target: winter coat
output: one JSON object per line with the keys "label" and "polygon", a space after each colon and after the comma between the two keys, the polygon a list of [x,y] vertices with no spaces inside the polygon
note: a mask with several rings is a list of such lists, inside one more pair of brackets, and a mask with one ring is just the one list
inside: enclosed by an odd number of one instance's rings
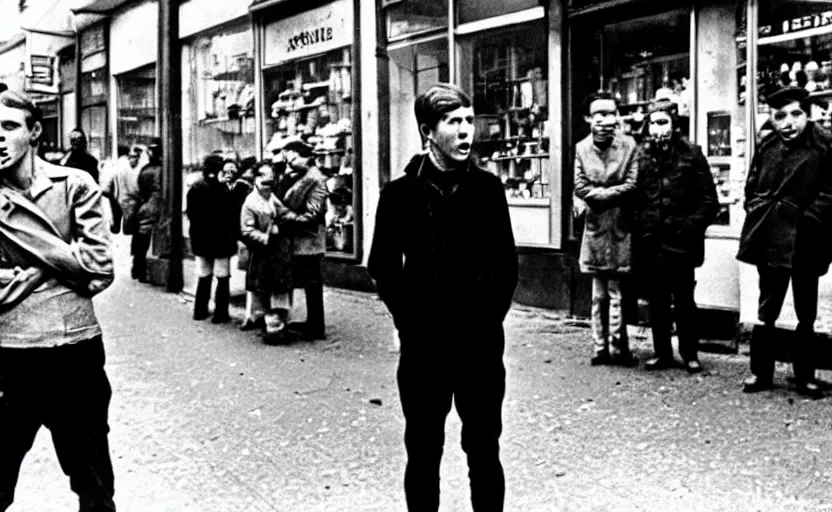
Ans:
{"label": "winter coat", "polygon": [[139,199],[137,211],[137,231],[144,235],[150,235],[157,225],[161,217],[163,205],[161,182],[161,174],[162,170],[161,165],[147,164],[140,172],[138,178],[138,195]]}
{"label": "winter coat", "polygon": [[792,143],[786,143],[776,134],[772,134],[762,142],[752,161],[745,188],[745,216],[737,259],[750,264],[780,268],[800,268],[819,275],[826,274],[832,257],[832,250],[826,242],[832,227],[832,176],[830,146],[831,134],[810,121],[800,138]]}
{"label": "winter coat", "polygon": [[617,135],[605,151],[597,148],[591,135],[576,144],[574,194],[586,203],[585,222],[579,260],[581,272],[592,274],[628,274],[631,269],[632,198],[635,192],[637,169],[637,145],[631,137],[624,135]]}
{"label": "winter coat", "polygon": [[104,196],[117,205],[123,220],[123,234],[131,235],[135,233],[137,228],[136,213],[139,196],[138,176],[140,169],[131,167],[127,159],[123,158],[118,160],[110,177],[101,185]]}
{"label": "winter coat", "polygon": [[239,221],[239,213],[235,211],[234,199],[227,185],[213,178],[204,178],[193,185],[187,193],[187,214],[190,226],[189,231],[193,255],[208,258],[228,258],[237,253],[237,237]]}
{"label": "winter coat", "polygon": [[292,239],[284,233],[270,234],[271,228],[278,220],[281,214],[285,213],[285,208],[276,197],[272,196],[270,200],[263,198],[257,190],[250,193],[243,204],[240,217],[240,227],[242,239],[250,251],[250,258],[246,276],[246,291],[262,293],[284,293],[292,291],[292,269],[291,265],[292,251]]}
{"label": "winter coat", "polygon": [[416,155],[406,167],[404,175],[385,186],[380,196],[368,269],[376,284],[379,295],[391,313],[398,329],[402,331],[449,326],[500,326],[511,304],[518,277],[518,261],[504,188],[498,177],[471,164],[461,174],[458,182],[445,192],[437,184],[439,172],[426,155]]}
{"label": "winter coat", "polygon": [[652,266],[660,263],[674,265],[699,267],[704,261],[704,238],[707,227],[715,221],[719,208],[717,193],[709,165],[700,148],[681,136],[674,135],[669,142],[660,145],[649,140],[644,142],[637,157],[637,174],[635,204],[634,255],[637,272],[649,273]]}
{"label": "winter coat", "polygon": [[[14,279],[0,288],[4,300],[0,309],[0,347],[17,348],[51,347],[79,342],[102,334],[90,299],[109,285],[114,277],[110,237],[103,211],[101,190],[88,174],[80,170],[56,166],[35,157],[34,164],[34,178],[27,198],[12,188],[0,187],[0,267],[8,270],[18,266],[28,271],[43,271],[36,290],[21,290]],[[17,303],[9,303],[4,299],[15,299]]]}
{"label": "winter coat", "polygon": [[[230,188],[235,210],[235,219],[239,219],[240,217],[243,205],[248,196],[254,189],[253,185],[247,181],[241,178],[239,178],[234,182]],[[241,240],[240,222],[236,222],[237,239]]]}
{"label": "winter coat", "polygon": [[326,249],[326,229],[325,224],[326,202],[328,191],[326,185],[326,177],[314,166],[302,171],[284,194],[282,202],[290,211],[284,215],[285,226],[293,241],[294,254],[298,256],[324,254]]}
{"label": "winter coat", "polygon": [[69,167],[85,171],[91,175],[97,184],[99,180],[99,163],[96,158],[86,151],[77,151],[71,150],[60,160],[60,166]]}

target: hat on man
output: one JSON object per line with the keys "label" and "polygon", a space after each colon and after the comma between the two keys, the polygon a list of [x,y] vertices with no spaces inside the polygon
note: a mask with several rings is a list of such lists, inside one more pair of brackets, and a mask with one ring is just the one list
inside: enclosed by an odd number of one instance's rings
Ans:
{"label": "hat on man", "polygon": [[311,156],[313,152],[313,146],[307,143],[298,135],[291,135],[278,140],[270,142],[273,151],[277,151],[287,149],[294,150],[305,156]]}
{"label": "hat on man", "polygon": [[809,92],[802,87],[794,86],[786,86],[774,92],[767,97],[766,102],[771,108],[778,109],[793,102],[803,102],[809,97]]}

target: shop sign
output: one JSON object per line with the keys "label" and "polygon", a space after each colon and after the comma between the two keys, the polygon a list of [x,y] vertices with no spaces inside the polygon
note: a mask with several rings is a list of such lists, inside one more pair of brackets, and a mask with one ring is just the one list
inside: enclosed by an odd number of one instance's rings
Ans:
{"label": "shop sign", "polygon": [[785,20],[778,24],[760,27],[760,36],[767,36],[781,34],[789,34],[828,26],[832,25],[832,10],[821,12],[793,18]]}
{"label": "shop sign", "polygon": [[353,17],[352,1],[340,0],[321,7],[287,18],[270,23],[265,28],[264,65],[269,66],[347,46],[352,43]]}
{"label": "shop sign", "polygon": [[38,55],[32,55],[30,59],[31,65],[31,70],[30,83],[47,86],[54,86],[54,57]]}

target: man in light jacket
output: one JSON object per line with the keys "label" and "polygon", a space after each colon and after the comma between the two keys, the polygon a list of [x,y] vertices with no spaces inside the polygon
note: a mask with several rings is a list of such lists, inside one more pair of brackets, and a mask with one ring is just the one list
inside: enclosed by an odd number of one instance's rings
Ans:
{"label": "man in light jacket", "polygon": [[103,211],[101,191],[90,175],[82,170],[51,165],[36,156],[36,147],[41,134],[40,111],[29,99],[11,91],[0,92],[0,334],[0,484],[0,512],[12,504],[21,463],[42,425],[49,428],[62,470],[69,476],[72,490],[78,494],[80,510],[92,512],[115,511],[113,471],[108,446],[108,412],[111,390],[104,368],[105,356],[101,330],[90,299],[113,281],[113,270],[109,231]]}

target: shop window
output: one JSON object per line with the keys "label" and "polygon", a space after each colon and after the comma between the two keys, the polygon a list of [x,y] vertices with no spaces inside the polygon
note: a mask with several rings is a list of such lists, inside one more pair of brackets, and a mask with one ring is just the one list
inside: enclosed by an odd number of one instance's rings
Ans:
{"label": "shop window", "polygon": [[220,152],[231,158],[241,159],[255,154],[254,85],[254,73],[253,36],[249,27],[240,28],[209,36],[199,37],[185,48],[184,79],[182,93],[183,115],[183,162],[187,165],[198,164],[204,156],[210,153]]}
{"label": "shop window", "polygon": [[108,75],[106,67],[82,73],[81,78],[81,88],[82,106],[98,104],[107,102],[109,89],[108,84]]}
{"label": "shop window", "polygon": [[107,155],[107,149],[110,145],[107,135],[107,110],[106,105],[101,105],[83,108],[81,114],[81,126],[87,136],[88,142],[88,151],[100,161]]}
{"label": "shop window", "polygon": [[386,6],[385,11],[387,30],[387,38],[392,39],[436,29],[448,28],[448,0],[383,0],[382,4]]}
{"label": "shop window", "polygon": [[516,12],[540,6],[541,0],[505,0],[497,2],[488,0],[458,0],[457,5],[457,19],[459,24],[462,24]]}
{"label": "shop window", "polygon": [[390,87],[390,125],[395,128],[390,131],[390,155],[392,179],[401,174],[406,164],[413,155],[423,150],[422,140],[417,125],[414,110],[414,99],[436,82],[449,82],[448,57],[448,43],[446,37],[438,40],[410,46],[389,51]]}
{"label": "shop window", "polygon": [[141,69],[121,75],[117,77],[118,89],[117,134],[119,145],[130,146],[135,144],[149,145],[154,137],[158,136],[157,128],[156,88],[155,64]]}
{"label": "shop window", "polygon": [[265,140],[270,142],[289,135],[300,135],[313,146],[317,165],[328,178],[327,185],[330,193],[326,215],[328,251],[351,254],[355,252],[355,236],[354,191],[357,185],[353,174],[352,87],[352,65],[350,49],[345,48],[328,52],[314,58],[295,61],[264,71],[265,123]]}
{"label": "shop window", "polygon": [[546,136],[548,119],[548,90],[547,37],[544,23],[535,23],[506,30],[486,32],[460,41],[460,83],[463,89],[471,93],[474,104],[476,132],[474,150],[482,165],[501,178],[504,183],[507,197],[522,200],[547,200],[551,197],[550,180],[549,140]]}

